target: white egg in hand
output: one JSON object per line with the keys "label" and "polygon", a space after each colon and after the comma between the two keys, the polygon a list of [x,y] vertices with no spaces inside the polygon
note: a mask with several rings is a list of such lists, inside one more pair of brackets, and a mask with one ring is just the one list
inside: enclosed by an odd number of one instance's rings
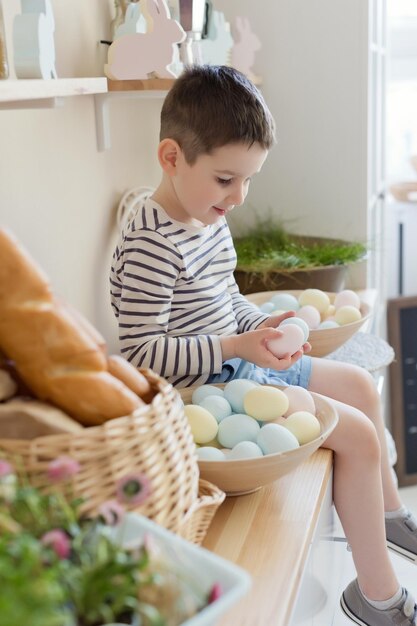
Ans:
{"label": "white egg in hand", "polygon": [[282,358],[288,354],[292,355],[300,349],[304,343],[304,332],[300,327],[294,324],[288,324],[278,328],[284,335],[275,339],[269,340],[267,343],[267,348],[278,358]]}

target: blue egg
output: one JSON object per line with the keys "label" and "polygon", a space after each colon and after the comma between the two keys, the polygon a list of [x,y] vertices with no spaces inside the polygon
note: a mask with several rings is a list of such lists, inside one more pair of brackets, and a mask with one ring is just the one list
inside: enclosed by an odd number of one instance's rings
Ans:
{"label": "blue egg", "polygon": [[244,397],[245,393],[254,387],[259,386],[259,384],[253,381],[246,379],[235,379],[226,384],[224,388],[224,397],[227,399],[235,413],[245,413],[243,402]]}
{"label": "blue egg", "polygon": [[226,398],[220,396],[214,395],[210,395],[205,398],[200,402],[200,406],[207,410],[216,418],[217,422],[219,422],[226,417],[232,414],[232,408],[230,404]]}
{"label": "blue egg", "polygon": [[200,404],[203,399],[209,396],[223,396],[223,389],[208,384],[206,385],[202,385],[198,387],[193,391],[192,396],[192,404]]}
{"label": "blue egg", "polygon": [[294,295],[286,293],[278,293],[272,296],[270,300],[274,304],[274,308],[286,311],[297,311],[300,307],[298,300]]}
{"label": "blue egg", "polygon": [[276,308],[272,302],[266,302],[259,306],[260,311],[261,311],[268,314],[272,312]]}
{"label": "blue egg", "polygon": [[318,329],[323,329],[338,328],[339,326],[339,324],[333,320],[325,320],[319,324]]}
{"label": "blue egg", "polygon": [[263,456],[263,453],[260,447],[255,443],[251,441],[241,441],[240,443],[236,444],[227,456],[227,459],[234,460],[241,459],[258,458]]}
{"label": "blue egg", "polygon": [[222,461],[226,460],[225,454],[219,449],[214,447],[206,446],[202,446],[197,449],[197,455],[199,460],[214,460],[212,461],[218,460]]}
{"label": "blue egg", "polygon": [[270,423],[262,427],[259,432],[256,442],[262,450],[265,455],[288,451],[299,447],[299,443],[295,435],[282,425]]}
{"label": "blue egg", "polygon": [[227,448],[232,448],[242,441],[251,441],[256,443],[257,437],[260,431],[260,427],[256,420],[245,414],[234,414],[225,418],[220,422],[217,437],[218,442],[223,446]]}
{"label": "blue egg", "polygon": [[302,319],[297,317],[286,318],[283,322],[279,323],[279,327],[290,324],[294,324],[300,327],[304,334],[304,341],[305,343],[308,339],[310,330],[307,323]]}

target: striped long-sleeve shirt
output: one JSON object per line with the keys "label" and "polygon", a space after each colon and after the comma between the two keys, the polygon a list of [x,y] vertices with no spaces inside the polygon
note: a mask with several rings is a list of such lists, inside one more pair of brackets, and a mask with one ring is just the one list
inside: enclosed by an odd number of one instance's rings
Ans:
{"label": "striped long-sleeve shirt", "polygon": [[112,307],[118,320],[121,352],[136,367],[148,367],[178,386],[203,384],[211,374],[221,372],[222,366],[221,335],[230,335],[254,329],[267,317],[240,294],[233,276],[237,258],[228,226],[224,218],[213,225],[198,228],[171,219],[161,206],[148,198],[138,209],[134,217],[125,228],[114,253],[110,279]]}

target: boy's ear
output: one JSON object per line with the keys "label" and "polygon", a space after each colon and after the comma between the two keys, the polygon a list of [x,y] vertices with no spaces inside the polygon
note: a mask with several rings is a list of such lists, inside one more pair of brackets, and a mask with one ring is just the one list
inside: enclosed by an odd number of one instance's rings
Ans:
{"label": "boy's ear", "polygon": [[168,138],[164,138],[160,143],[158,147],[158,159],[161,166],[164,172],[171,176],[175,174],[176,172],[177,163],[178,159],[182,153],[181,148],[175,140]]}

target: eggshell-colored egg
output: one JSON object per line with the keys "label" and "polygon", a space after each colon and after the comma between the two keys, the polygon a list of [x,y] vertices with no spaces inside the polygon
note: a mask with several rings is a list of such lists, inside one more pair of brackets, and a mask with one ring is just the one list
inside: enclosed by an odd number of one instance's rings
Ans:
{"label": "eggshell-colored egg", "polygon": [[339,325],[344,325],[355,322],[361,319],[361,312],[355,307],[348,305],[340,307],[336,311],[335,316],[335,320]]}
{"label": "eggshell-colored egg", "polygon": [[271,423],[272,424],[267,424],[261,428],[257,438],[257,443],[265,455],[283,452],[294,449],[299,447],[299,443],[296,437],[286,428],[282,425]]}
{"label": "eggshell-colored egg", "polygon": [[227,459],[224,454],[220,449],[212,447],[203,446],[197,449],[197,457],[201,460],[221,460],[223,461]]}
{"label": "eggshell-colored egg", "polygon": [[281,329],[281,327],[289,324],[294,324],[298,326],[303,330],[304,336],[304,343],[308,340],[309,334],[309,328],[307,323],[302,319],[298,317],[294,316],[295,317],[287,318],[284,320],[279,324],[279,328]]}
{"label": "eggshell-colored egg", "polygon": [[334,316],[336,309],[336,308],[332,303],[328,308],[322,315],[322,320],[328,319],[329,317]]}
{"label": "eggshell-colored egg", "polygon": [[218,396],[223,396],[223,389],[208,384],[206,385],[202,385],[193,390],[192,397],[192,404],[200,404],[203,399],[209,396],[215,395]]}
{"label": "eggshell-colored egg", "polygon": [[297,299],[294,295],[286,293],[277,293],[271,297],[270,301],[274,304],[274,309],[280,309],[284,311],[296,311],[299,309],[300,305]]}
{"label": "eggshell-colored egg", "polygon": [[232,448],[227,457],[229,460],[233,460],[255,458],[263,457],[263,453],[261,449],[255,442],[249,441],[242,441]]}
{"label": "eggshell-colored egg", "polygon": [[191,405],[185,405],[184,411],[190,425],[194,441],[199,444],[204,444],[216,437],[218,429],[218,424],[215,418],[205,409],[197,405],[189,404]]}
{"label": "eggshell-colored egg", "polygon": [[275,309],[271,312],[271,316],[275,316],[282,315],[287,312],[287,311],[280,309]]}
{"label": "eggshell-colored egg", "polygon": [[260,430],[260,426],[255,419],[245,414],[233,414],[223,419],[218,426],[218,431],[217,438],[221,445],[227,448],[232,448],[241,441],[252,441],[256,442],[257,436]]}
{"label": "eggshell-colored egg", "polygon": [[321,430],[319,421],[314,414],[304,411],[300,411],[290,414],[285,422],[284,427],[288,429],[297,439],[300,445],[302,445],[311,441],[319,436]]}
{"label": "eggshell-colored egg", "polygon": [[262,312],[269,314],[275,309],[275,305],[271,302],[269,301],[262,304],[258,307]]}
{"label": "eggshell-colored egg", "polygon": [[266,421],[273,420],[283,415],[288,408],[289,402],[287,397],[283,391],[271,386],[262,385],[257,388],[252,389],[247,392],[244,397],[244,408],[246,413],[257,420]]}
{"label": "eggshell-colored egg", "polygon": [[208,396],[201,401],[199,405],[207,410],[216,418],[217,422],[219,422],[233,412],[230,404],[227,399],[223,396],[211,395],[213,396]]}
{"label": "eggshell-colored egg", "polygon": [[283,336],[267,341],[267,348],[278,358],[282,358],[288,354],[292,355],[299,350],[304,343],[304,332],[300,327],[294,324],[288,324],[278,328],[283,332]]}
{"label": "eggshell-colored egg", "polygon": [[230,404],[232,408],[235,413],[244,413],[244,409],[243,400],[245,393],[254,387],[258,386],[258,383],[247,379],[235,379],[226,384],[224,388],[224,396]]}
{"label": "eggshell-colored egg", "polygon": [[306,322],[310,329],[314,329],[317,328],[321,320],[321,317],[318,309],[311,305],[304,305],[297,311],[296,316],[302,319]]}
{"label": "eggshell-colored egg", "polygon": [[326,329],[337,328],[340,326],[335,320],[329,319],[327,319],[322,322],[319,325],[318,329]]}
{"label": "eggshell-colored egg", "polygon": [[282,390],[287,397],[289,402],[288,404],[288,408],[284,414],[285,417],[298,411],[306,411],[315,414],[315,404],[312,396],[308,390],[302,387],[291,385]]}
{"label": "eggshell-colored egg", "polygon": [[334,299],[334,304],[337,309],[341,307],[346,305],[353,306],[359,309],[361,304],[360,299],[357,293],[351,290],[347,289],[337,293]]}
{"label": "eggshell-colored egg", "polygon": [[301,307],[306,305],[310,305],[316,308],[320,313],[324,313],[327,309],[330,304],[330,300],[328,295],[324,291],[317,289],[310,288],[303,291],[299,296],[299,303]]}

